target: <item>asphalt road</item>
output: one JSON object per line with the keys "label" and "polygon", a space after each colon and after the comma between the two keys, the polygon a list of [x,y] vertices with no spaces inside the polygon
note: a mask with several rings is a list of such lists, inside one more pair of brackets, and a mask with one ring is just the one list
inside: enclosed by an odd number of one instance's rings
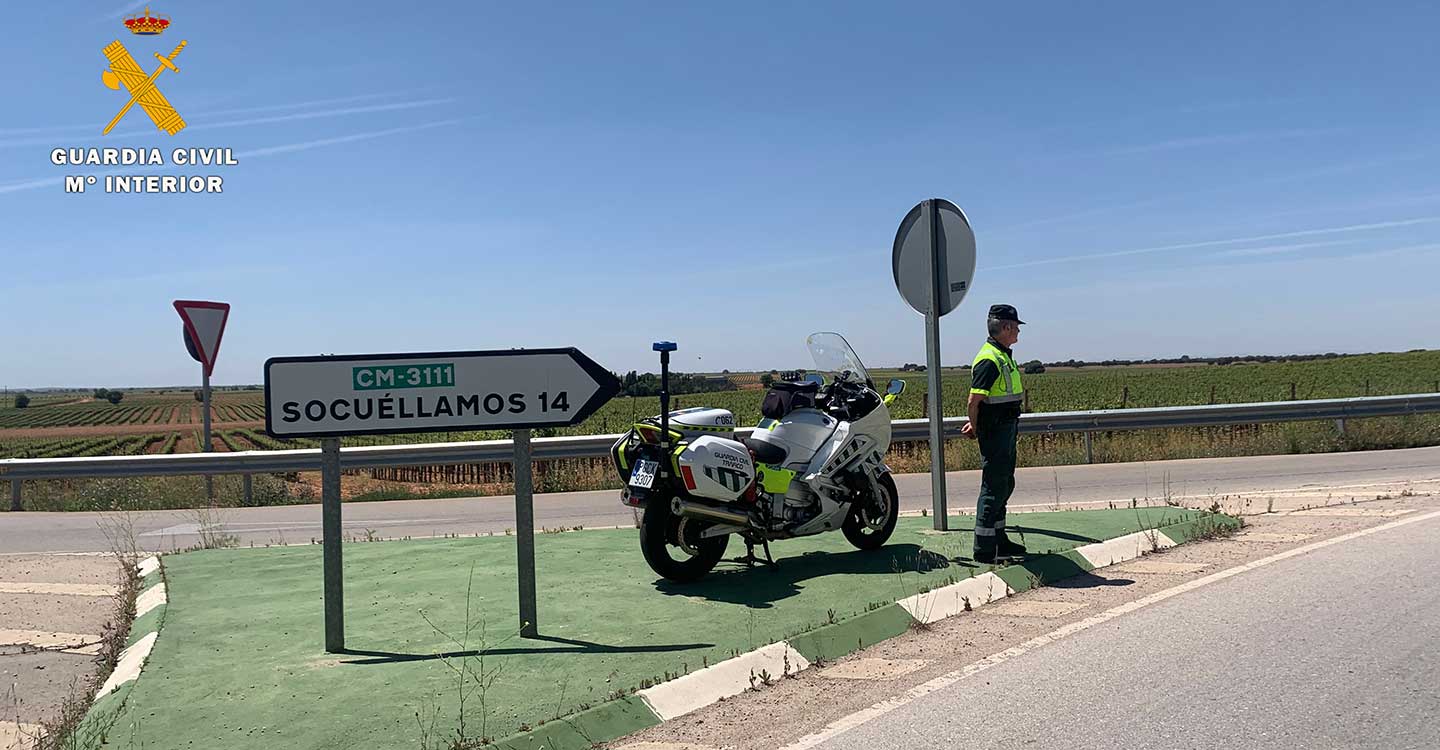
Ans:
{"label": "asphalt road", "polygon": [[1440,519],[1430,519],[1301,555],[1155,604],[1031,651],[909,703],[818,745],[826,750],[869,750],[876,747],[1093,748],[1440,748],[1440,651],[1435,648],[1435,624],[1440,618],[1440,557],[1434,554]]}
{"label": "asphalt road", "polygon": [[[1055,507],[1090,507],[1187,497],[1195,501],[1232,494],[1303,488],[1345,488],[1391,483],[1440,481],[1440,447],[1390,451],[1181,460],[1156,462],[1025,468],[1018,472],[1016,493],[1010,503],[1011,510],[1031,510]],[[501,532],[514,526],[513,497],[499,497],[354,503],[343,508],[346,535],[392,537]],[[106,526],[115,522],[114,513],[0,513],[0,552],[109,551]],[[239,536],[240,544],[306,543],[321,536],[319,505],[227,509],[205,522],[214,532]],[[619,503],[616,491],[541,494],[534,499],[536,528],[617,526],[634,524],[633,512]],[[140,542],[149,550],[167,551],[196,544],[202,520],[194,511],[155,511],[130,514]],[[951,512],[972,511],[980,472],[966,471],[946,475]],[[897,476],[903,510],[916,511],[931,508],[929,475]]]}

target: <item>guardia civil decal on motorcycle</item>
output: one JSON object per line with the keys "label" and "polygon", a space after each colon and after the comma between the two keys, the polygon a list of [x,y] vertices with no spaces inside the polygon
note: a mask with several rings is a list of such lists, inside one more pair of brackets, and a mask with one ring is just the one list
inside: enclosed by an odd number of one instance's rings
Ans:
{"label": "guardia civil decal on motorcycle", "polygon": [[892,380],[882,396],[847,341],[837,333],[815,333],[805,339],[817,370],[799,381],[775,383],[763,399],[762,419],[750,436],[737,441],[733,414],[727,410],[701,407],[669,411],[668,355],[678,347],[672,342],[655,343],[661,358],[661,414],[638,422],[612,447],[612,459],[626,487],[621,494],[622,503],[642,510],[639,545],[647,562],[658,575],[681,583],[704,577],[722,558],[732,534],[747,543],[746,562],[755,563],[754,546],[761,545],[771,566],[770,541],[840,530],[857,549],[877,549],[889,539],[898,518],[898,491],[883,458],[892,440],[889,406],[904,390],[904,381]]}

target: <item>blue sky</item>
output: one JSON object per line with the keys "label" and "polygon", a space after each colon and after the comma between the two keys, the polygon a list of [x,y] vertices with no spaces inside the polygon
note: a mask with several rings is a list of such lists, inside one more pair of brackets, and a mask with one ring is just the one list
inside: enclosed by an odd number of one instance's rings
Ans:
{"label": "blue sky", "polygon": [[[896,225],[914,202],[938,194],[964,207],[976,230],[979,262],[972,293],[943,323],[946,364],[970,361],[990,302],[1014,303],[1029,323],[1016,354],[1045,359],[1389,350],[1440,346],[1440,125],[1438,9],[1421,3],[1112,4],[638,3],[152,3],[175,23],[162,37],[132,37],[119,21],[146,4],[75,0],[26,6],[26,32],[6,37],[7,104],[0,127],[1,383],[10,387],[184,384],[199,378],[182,345],[172,298],[222,299],[234,305],[214,381],[258,383],[266,356],[576,345],[612,369],[653,368],[652,339],[678,340],[680,370],[804,366],[803,336],[814,329],[843,331],[871,365],[924,360],[923,325],[894,292],[888,261]],[[65,195],[50,149],[91,146],[230,147],[240,156],[220,195]],[[102,46],[120,38],[146,70],[183,38],[190,43],[159,85],[190,125],[173,138],[157,133],[137,108],[107,137],[98,134],[126,97],[101,85]]]}

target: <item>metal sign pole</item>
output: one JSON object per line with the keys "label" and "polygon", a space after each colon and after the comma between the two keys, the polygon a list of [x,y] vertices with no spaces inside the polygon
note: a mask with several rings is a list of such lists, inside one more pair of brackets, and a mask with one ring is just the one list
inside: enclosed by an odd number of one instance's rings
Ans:
{"label": "metal sign pole", "polygon": [[931,279],[929,285],[929,308],[926,314],[926,336],[930,441],[933,514],[933,529],[940,531],[948,530],[945,472],[945,452],[943,428],[942,389],[940,338],[940,310],[944,292],[941,285],[945,283],[945,252],[942,240],[939,207],[935,200],[926,201],[929,214]]}
{"label": "metal sign pole", "polygon": [[531,455],[531,431],[527,429],[516,429],[513,434],[513,466],[516,524],[520,633],[524,637],[535,637],[538,633],[537,618],[534,540],[533,489]]}
{"label": "metal sign pole", "polygon": [[[202,405],[203,439],[202,452],[212,452],[211,419],[210,397],[211,393],[209,370],[202,363]],[[213,501],[215,497],[213,481],[213,476],[206,474],[205,479],[207,501]]]}
{"label": "metal sign pole", "polygon": [[325,647],[327,652],[335,653],[344,651],[342,537],[340,444],[338,438],[326,438],[321,440],[322,462],[322,515]]}

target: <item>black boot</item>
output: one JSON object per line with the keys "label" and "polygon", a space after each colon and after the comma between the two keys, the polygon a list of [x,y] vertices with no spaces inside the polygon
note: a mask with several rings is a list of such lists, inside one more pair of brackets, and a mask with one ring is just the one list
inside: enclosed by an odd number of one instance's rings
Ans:
{"label": "black boot", "polygon": [[996,556],[1008,558],[1024,558],[1028,553],[1026,547],[1009,539],[1002,530],[997,536],[997,543]]}

